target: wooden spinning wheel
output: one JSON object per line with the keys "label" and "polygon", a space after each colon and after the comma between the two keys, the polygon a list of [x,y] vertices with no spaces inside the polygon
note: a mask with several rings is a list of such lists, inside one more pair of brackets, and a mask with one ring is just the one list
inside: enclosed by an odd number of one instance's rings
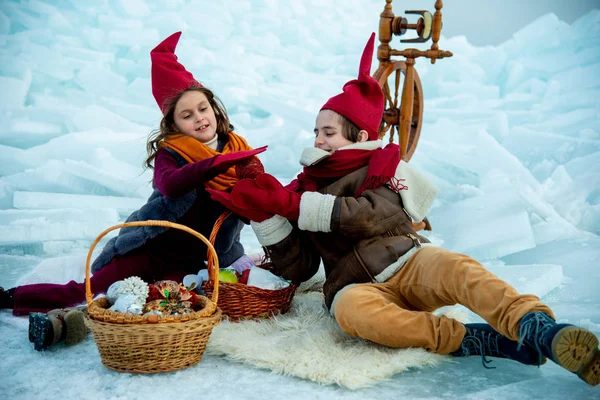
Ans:
{"label": "wooden spinning wheel", "polygon": [[[439,50],[438,46],[442,25],[442,14],[443,1],[436,0],[435,5],[436,11],[433,15],[427,11],[405,11],[406,14],[417,14],[421,16],[415,24],[409,24],[406,18],[394,15],[392,11],[392,0],[387,0],[383,11],[380,15],[379,36],[380,45],[377,50],[377,57],[379,61],[379,66],[373,76],[382,88],[385,98],[384,114],[381,122],[379,135],[382,139],[389,131],[389,143],[393,142],[397,133],[401,157],[404,161],[408,162],[416,149],[421,132],[423,117],[423,90],[419,76],[414,67],[416,58],[421,57],[429,58],[433,65],[437,59],[453,56],[449,51]],[[413,39],[401,40],[402,43],[424,43],[432,39],[431,49],[423,51],[411,48],[403,50],[392,49],[389,44],[393,35],[400,36],[405,34],[409,30],[415,30],[419,37]],[[406,60],[392,60],[392,56],[401,56]],[[402,87],[401,97],[399,93],[401,83]]]}
{"label": "wooden spinning wheel", "polygon": [[[403,61],[396,61],[380,67],[377,70],[373,75],[383,90],[385,98],[384,112],[382,122],[380,126],[379,136],[381,140],[387,134],[390,143],[394,142],[395,134],[399,135],[397,141],[401,140],[400,135],[400,102],[399,93],[405,80],[406,70],[406,63]],[[410,128],[408,133],[406,151],[403,159],[408,162],[416,149],[421,131],[423,118],[423,90],[418,73],[415,70],[414,79],[414,95],[412,113],[410,120]]]}

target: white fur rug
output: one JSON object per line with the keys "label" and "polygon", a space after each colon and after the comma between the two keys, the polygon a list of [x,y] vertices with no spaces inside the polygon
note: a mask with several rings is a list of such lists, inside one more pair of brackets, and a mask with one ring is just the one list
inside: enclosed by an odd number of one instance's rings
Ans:
{"label": "white fur rug", "polygon": [[[235,322],[224,321],[215,327],[212,333],[205,354],[224,356],[228,359],[266,369],[282,375],[294,376],[324,384],[336,384],[353,390],[374,385],[410,368],[421,368],[439,364],[451,357],[433,354],[419,348],[409,349],[393,349],[377,345],[364,340],[351,337],[342,331],[324,307],[321,292],[296,293],[290,312],[267,320]],[[449,314],[461,320],[465,317],[461,311],[452,309]]]}

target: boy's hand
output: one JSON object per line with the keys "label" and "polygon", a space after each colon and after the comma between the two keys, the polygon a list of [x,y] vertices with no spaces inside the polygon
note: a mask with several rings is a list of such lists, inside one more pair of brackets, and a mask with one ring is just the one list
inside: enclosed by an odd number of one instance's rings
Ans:
{"label": "boy's hand", "polygon": [[240,180],[234,187],[231,194],[233,202],[237,205],[249,208],[253,210],[271,214],[277,214],[291,220],[298,220],[299,216],[300,200],[300,195],[283,187],[279,181],[271,175],[266,173],[262,173],[253,180],[249,179]]}
{"label": "boy's hand", "polygon": [[257,222],[262,222],[267,219],[271,218],[273,214],[264,213],[259,211],[249,209],[242,206],[242,207],[237,206],[232,200],[232,195],[229,193],[220,190],[216,190],[207,188],[206,190],[208,191],[212,199],[220,203],[228,209],[244,218]]}
{"label": "boy's hand", "polygon": [[213,157],[213,163],[209,166],[221,174],[225,172],[235,165],[243,161],[253,157],[257,154],[264,152],[268,146],[264,146],[259,148],[251,150],[238,151],[220,155]]}

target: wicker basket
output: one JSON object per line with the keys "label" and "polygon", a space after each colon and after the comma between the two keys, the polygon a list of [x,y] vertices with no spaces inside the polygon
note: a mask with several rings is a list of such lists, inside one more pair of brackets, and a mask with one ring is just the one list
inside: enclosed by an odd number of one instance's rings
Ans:
{"label": "wicker basket", "polygon": [[[283,289],[277,290],[268,290],[240,283],[232,283],[209,280],[203,283],[202,288],[209,297],[215,292],[215,281],[220,292],[219,303],[219,307],[222,311],[230,320],[235,321],[247,319],[254,319],[267,318],[273,315],[287,312],[290,308],[293,297],[296,290],[296,286],[292,284]],[[213,227],[210,237],[210,242],[214,245],[217,233],[223,222],[231,213],[226,211],[218,218]],[[264,269],[269,269],[270,264],[267,263],[259,266]],[[212,269],[211,258],[208,258],[208,269]]]}
{"label": "wicker basket", "polygon": [[90,262],[93,250],[102,237],[112,230],[132,226],[164,226],[185,231],[202,240],[209,247],[209,259],[215,267],[208,270],[211,278],[218,282],[218,260],[213,246],[205,237],[186,226],[165,221],[151,221],[123,223],[107,229],[100,234],[90,248],[86,262],[86,296],[88,307],[88,315],[86,323],[93,333],[103,364],[110,369],[123,372],[151,373],[175,371],[194,365],[200,361],[213,328],[221,321],[222,314],[217,305],[218,289],[211,293],[211,300],[203,296],[198,297],[202,309],[184,315],[146,316],[116,312],[106,309],[110,306],[105,296],[93,301],[90,279]]}

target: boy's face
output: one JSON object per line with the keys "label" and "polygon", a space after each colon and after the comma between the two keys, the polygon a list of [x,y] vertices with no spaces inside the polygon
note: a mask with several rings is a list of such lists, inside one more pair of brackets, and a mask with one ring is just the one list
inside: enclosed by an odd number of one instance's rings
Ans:
{"label": "boy's face", "polygon": [[216,117],[213,109],[204,93],[192,90],[183,94],[177,103],[174,112],[174,122],[179,132],[196,139],[201,142],[205,143],[213,139],[216,133],[217,127]]}
{"label": "boy's face", "polygon": [[315,137],[314,147],[333,153],[341,147],[354,143],[353,142],[344,137],[342,131],[342,127],[339,114],[331,110],[326,109],[320,111],[316,120],[314,131],[316,138]]}

